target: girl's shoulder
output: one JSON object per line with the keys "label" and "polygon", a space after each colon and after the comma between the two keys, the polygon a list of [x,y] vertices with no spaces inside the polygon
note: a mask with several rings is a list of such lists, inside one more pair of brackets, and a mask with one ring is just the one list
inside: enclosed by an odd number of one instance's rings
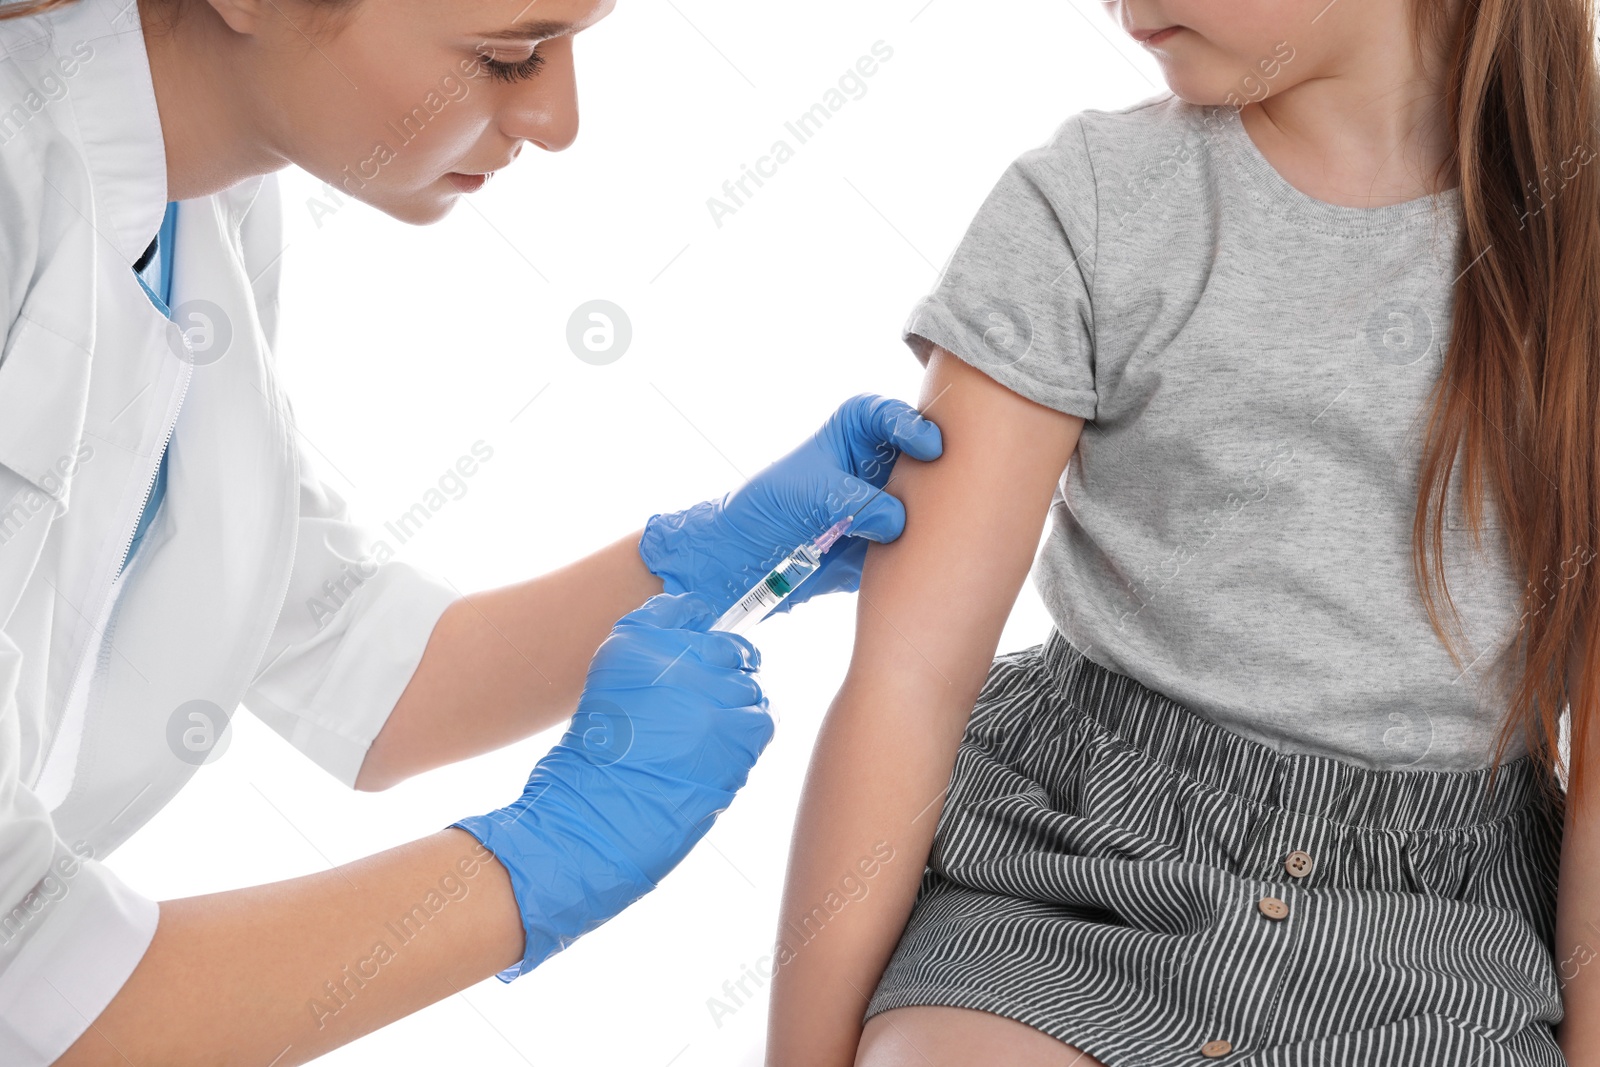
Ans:
{"label": "girl's shoulder", "polygon": [[1019,156],[1015,164],[1045,187],[1077,200],[1092,191],[1103,209],[1118,210],[1118,205],[1130,198],[1142,198],[1152,188],[1199,177],[1210,165],[1210,155],[1218,149],[1216,134],[1227,129],[1218,106],[1191,104],[1167,89],[1125,106],[1111,109],[1087,108],[1064,118],[1047,141]]}
{"label": "girl's shoulder", "polygon": [[1117,109],[1086,108],[1067,116],[1056,128],[1048,141],[1028,154],[1078,154],[1107,169],[1126,169],[1136,162],[1141,166],[1148,158],[1169,155],[1179,148],[1195,149],[1197,139],[1220,130],[1225,124],[1216,105],[1198,105],[1185,101],[1168,89]]}

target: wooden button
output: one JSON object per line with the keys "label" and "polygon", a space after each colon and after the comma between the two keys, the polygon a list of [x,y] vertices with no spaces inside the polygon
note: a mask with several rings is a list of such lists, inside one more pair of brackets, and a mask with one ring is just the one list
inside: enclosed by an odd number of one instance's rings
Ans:
{"label": "wooden button", "polygon": [[1284,864],[1286,871],[1293,877],[1298,879],[1306,877],[1313,869],[1314,861],[1308,853],[1300,850],[1296,850],[1289,853]]}
{"label": "wooden button", "polygon": [[1272,920],[1283,920],[1288,914],[1289,910],[1287,904],[1281,899],[1271,896],[1267,896],[1260,899],[1258,906],[1260,913]]}
{"label": "wooden button", "polygon": [[1228,1040],[1216,1039],[1207,1042],[1201,1046],[1200,1053],[1207,1058],[1218,1058],[1228,1055],[1232,1050],[1232,1045]]}

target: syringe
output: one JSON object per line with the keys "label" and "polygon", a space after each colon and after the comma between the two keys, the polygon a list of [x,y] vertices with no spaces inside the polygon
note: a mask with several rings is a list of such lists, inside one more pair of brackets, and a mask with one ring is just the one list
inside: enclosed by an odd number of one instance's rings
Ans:
{"label": "syringe", "polygon": [[801,545],[781,561],[748,591],[713,624],[712,630],[742,633],[758,624],[792,593],[796,587],[820,569],[823,556],[846,531],[856,517],[887,486],[887,482],[854,513],[836,523],[811,543]]}

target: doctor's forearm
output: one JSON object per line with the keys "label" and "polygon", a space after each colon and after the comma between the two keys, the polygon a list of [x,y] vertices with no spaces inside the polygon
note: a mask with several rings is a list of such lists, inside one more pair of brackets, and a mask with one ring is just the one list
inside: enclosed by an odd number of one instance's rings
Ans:
{"label": "doctor's forearm", "polygon": [[592,656],[618,619],[663,590],[662,581],[648,570],[638,552],[641,529],[586,557],[540,577],[499,589],[470,594],[449,607],[436,625],[417,670],[369,750],[355,785],[362,790],[384,789],[417,773],[498,748],[562,722],[574,713]]}
{"label": "doctor's forearm", "polygon": [[281,1067],[300,1064],[495,974],[521,958],[524,932],[508,875],[499,862],[464,831],[451,829],[328,871],[267,885],[163,903],[152,943],[122,989],[78,1041],[56,1062],[58,1067],[249,1063]]}

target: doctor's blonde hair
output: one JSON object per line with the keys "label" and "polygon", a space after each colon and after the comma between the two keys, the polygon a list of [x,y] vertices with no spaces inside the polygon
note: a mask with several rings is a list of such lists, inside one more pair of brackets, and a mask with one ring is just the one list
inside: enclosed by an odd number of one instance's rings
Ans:
{"label": "doctor's blonde hair", "polygon": [[9,19],[42,13],[69,5],[76,0],[33,0],[27,3],[0,3],[0,19]]}
{"label": "doctor's blonde hair", "polygon": [[[27,2],[7,2],[0,0],[0,20],[12,19],[41,14],[71,5],[78,0],[27,0]],[[328,7],[335,3],[345,2],[344,0],[329,0]]]}

